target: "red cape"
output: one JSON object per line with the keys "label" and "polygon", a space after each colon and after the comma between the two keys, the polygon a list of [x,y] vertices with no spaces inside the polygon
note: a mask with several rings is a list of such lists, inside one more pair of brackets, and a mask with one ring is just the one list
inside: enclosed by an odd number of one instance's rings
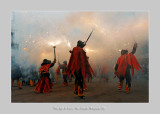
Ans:
{"label": "red cape", "polygon": [[42,71],[49,72],[49,67],[50,69],[51,64],[47,64],[42,66],[41,67],[39,70],[40,74]]}
{"label": "red cape", "polygon": [[138,70],[139,72],[139,68],[142,69],[137,60],[135,56],[131,53],[127,54],[125,54],[120,56],[117,61],[118,69],[117,68],[118,78],[120,75],[125,77],[125,75],[127,67],[127,63],[130,65],[131,69],[132,75],[134,75],[134,69]]}
{"label": "red cape", "polygon": [[[50,88],[51,90],[53,86],[53,84],[50,80],[49,77],[43,76],[42,76],[38,82],[38,83],[35,88],[34,91],[38,92],[39,94],[41,92],[46,93],[50,92]],[[50,69],[51,64],[47,64],[42,66],[41,67],[39,70],[39,71],[41,74],[44,70],[47,74],[49,71],[49,67]]]}
{"label": "red cape", "polygon": [[79,69],[81,69],[83,77],[86,78],[88,76],[89,78],[92,77],[93,71],[88,61],[88,59],[86,55],[86,53],[82,48],[78,47],[74,47],[72,52],[71,55],[68,65],[67,72],[68,76],[70,74],[70,70],[73,75],[76,70],[78,73]]}

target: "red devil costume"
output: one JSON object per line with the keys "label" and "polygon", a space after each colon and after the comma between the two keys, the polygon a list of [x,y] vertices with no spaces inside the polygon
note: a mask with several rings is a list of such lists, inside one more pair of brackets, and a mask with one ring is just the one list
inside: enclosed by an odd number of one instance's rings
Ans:
{"label": "red devil costume", "polygon": [[70,72],[74,75],[75,75],[76,79],[75,77],[75,86],[74,93],[81,97],[82,98],[84,98],[83,91],[83,84],[86,79],[87,76],[89,80],[90,77],[92,77],[93,71],[88,61],[88,56],[87,58],[86,53],[83,49],[84,45],[85,46],[83,42],[82,41],[78,41],[77,46],[78,47],[74,47],[72,52],[71,50],[70,53],[71,51],[71,56],[68,64],[67,73],[69,76]]}
{"label": "red devil costume", "polygon": [[130,92],[131,83],[131,79],[130,70],[131,68],[132,76],[134,75],[134,69],[138,70],[139,72],[139,68],[142,69],[137,60],[135,56],[134,55],[135,51],[136,53],[137,44],[135,43],[133,47],[133,48],[132,52],[128,54],[128,50],[123,50],[121,51],[121,55],[118,59],[115,67],[115,74],[119,79],[119,84],[118,89],[121,89],[122,88],[124,79],[126,79],[126,86],[125,90],[127,93]]}
{"label": "red devil costume", "polygon": [[41,69],[40,67],[39,71],[41,78],[36,86],[35,91],[38,93],[46,93],[50,92],[50,88],[51,90],[53,86],[53,84],[50,79],[49,77],[50,73],[49,75],[49,69],[54,66],[54,65],[56,61],[55,59],[53,63],[50,63],[52,62],[46,59],[44,59],[42,64],[41,65]]}

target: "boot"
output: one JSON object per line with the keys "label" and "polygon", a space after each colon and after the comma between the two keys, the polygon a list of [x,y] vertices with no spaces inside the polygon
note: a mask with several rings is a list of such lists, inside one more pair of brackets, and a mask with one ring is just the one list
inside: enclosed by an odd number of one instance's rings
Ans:
{"label": "boot", "polygon": [[118,86],[118,90],[121,90],[123,86],[123,80],[121,83],[119,80]]}
{"label": "boot", "polygon": [[128,84],[126,84],[125,92],[128,93],[130,92],[130,87],[129,89]]}
{"label": "boot", "polygon": [[82,97],[83,95],[84,97],[83,92],[83,91],[81,87],[79,85],[78,88],[78,96]]}

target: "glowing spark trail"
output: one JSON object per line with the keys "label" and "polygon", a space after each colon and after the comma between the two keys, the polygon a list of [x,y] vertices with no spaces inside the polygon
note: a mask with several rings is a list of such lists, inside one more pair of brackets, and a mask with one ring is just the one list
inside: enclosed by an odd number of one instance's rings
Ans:
{"label": "glowing spark trail", "polygon": [[70,49],[71,47],[71,45],[69,41],[68,42],[67,44]]}
{"label": "glowing spark trail", "polygon": [[47,43],[52,46],[60,45],[59,44],[63,41],[58,40],[60,41],[52,42]]}
{"label": "glowing spark trail", "polygon": [[88,52],[95,52],[97,51],[87,48],[85,48],[85,51]]}

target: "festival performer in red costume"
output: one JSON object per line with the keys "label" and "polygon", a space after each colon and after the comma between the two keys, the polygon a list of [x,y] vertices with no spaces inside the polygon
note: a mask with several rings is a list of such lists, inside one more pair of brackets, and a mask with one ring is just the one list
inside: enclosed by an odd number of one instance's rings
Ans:
{"label": "festival performer in red costume", "polygon": [[40,67],[39,71],[41,78],[36,86],[35,91],[38,93],[46,93],[50,92],[50,88],[51,90],[53,86],[53,83],[51,81],[49,77],[50,73],[49,75],[49,69],[54,66],[55,62],[56,64],[56,59],[54,59],[54,60],[51,64],[51,61],[46,59],[44,59],[42,64],[41,65],[41,69]]}
{"label": "festival performer in red costume", "polygon": [[118,88],[119,90],[122,89],[124,79],[126,79],[126,85],[125,92],[128,93],[130,92],[131,84],[131,79],[130,70],[131,68],[132,76],[134,75],[134,69],[135,69],[139,71],[139,68],[142,69],[137,60],[135,56],[134,55],[135,51],[136,53],[137,43],[135,43],[133,47],[133,49],[131,53],[128,53],[128,50],[123,50],[121,51],[121,55],[118,59],[115,67],[115,73],[114,71],[115,77],[116,75],[119,79],[119,84]]}
{"label": "festival performer in red costume", "polygon": [[83,86],[84,82],[86,79],[87,76],[88,78],[88,80],[92,77],[93,71],[88,61],[88,56],[87,58],[86,53],[83,49],[83,48],[85,45],[85,43],[81,41],[78,41],[77,44],[77,46],[72,49],[74,50],[70,51],[71,55],[68,65],[67,72],[68,76],[71,72],[74,76],[75,74],[75,84],[74,93],[79,96],[79,97],[83,99],[84,98],[86,97],[83,94]]}

